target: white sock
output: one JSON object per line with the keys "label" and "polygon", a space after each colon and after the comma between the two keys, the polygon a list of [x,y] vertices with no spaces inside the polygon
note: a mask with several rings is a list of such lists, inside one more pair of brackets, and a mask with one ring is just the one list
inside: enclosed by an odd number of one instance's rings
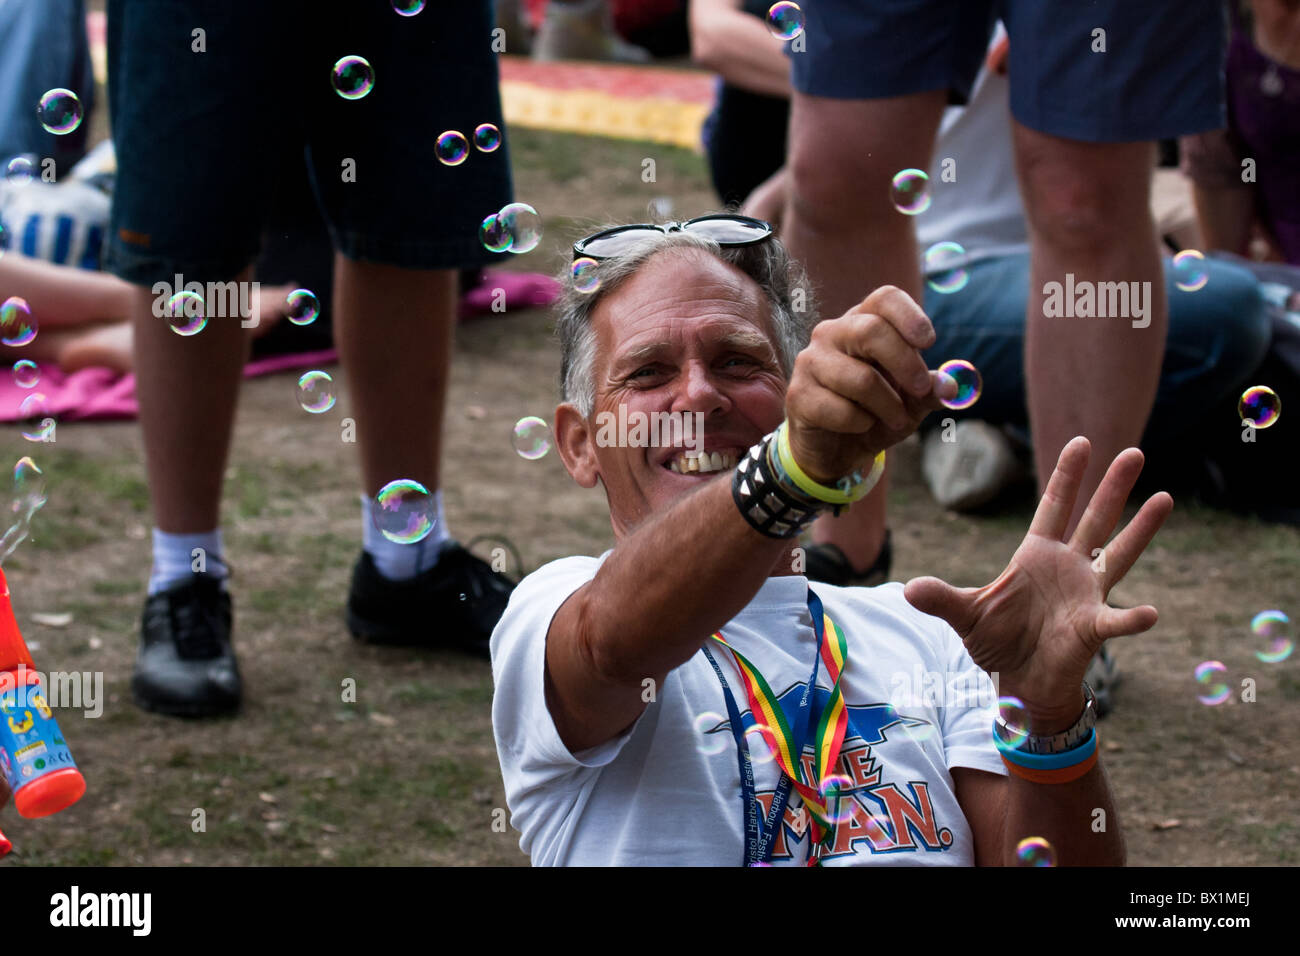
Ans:
{"label": "white sock", "polygon": [[155,527],[153,531],[153,565],[148,586],[148,595],[153,595],[189,581],[197,565],[206,574],[224,579],[228,577],[229,571],[223,560],[224,551],[220,529],[202,533],[173,534],[164,532]]}
{"label": "white sock", "polygon": [[408,580],[435,566],[442,548],[442,543],[450,537],[446,529],[441,490],[434,492],[435,514],[432,530],[423,540],[409,544],[398,543],[386,538],[373,521],[375,502],[370,496],[361,495],[363,529],[363,548],[372,558],[381,574],[389,580]]}

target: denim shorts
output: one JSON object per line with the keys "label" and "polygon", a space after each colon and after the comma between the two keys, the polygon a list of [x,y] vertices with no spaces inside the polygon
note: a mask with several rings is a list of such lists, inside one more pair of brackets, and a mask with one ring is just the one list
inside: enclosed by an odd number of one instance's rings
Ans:
{"label": "denim shorts", "polygon": [[[106,267],[131,283],[150,284],[179,273],[205,281],[230,279],[256,258],[269,200],[278,187],[267,155],[303,149],[307,172],[337,250],[350,259],[417,269],[454,269],[481,265],[501,258],[483,248],[477,233],[482,220],[510,201],[512,188],[507,144],[486,153],[473,147],[474,127],[487,122],[503,129],[490,0],[463,0],[451,16],[434,3],[415,16],[401,17],[387,1],[323,4],[298,0],[110,0],[108,7],[109,97],[118,168]],[[352,55],[364,57],[373,69],[373,86],[363,98],[344,99],[331,83],[336,61]],[[470,142],[468,158],[457,166],[444,165],[435,155],[435,141],[446,130],[459,130]]]}
{"label": "denim shorts", "polygon": [[1008,30],[1011,113],[1024,126],[1050,135],[1085,142],[1134,142],[1164,139],[1224,126],[1223,61],[1226,49],[1226,24],[1220,0],[814,0],[804,0],[805,25],[804,50],[788,44],[794,88],[807,95],[841,99],[877,99],[945,89],[956,103],[964,103],[985,56],[993,22],[1000,16]]}

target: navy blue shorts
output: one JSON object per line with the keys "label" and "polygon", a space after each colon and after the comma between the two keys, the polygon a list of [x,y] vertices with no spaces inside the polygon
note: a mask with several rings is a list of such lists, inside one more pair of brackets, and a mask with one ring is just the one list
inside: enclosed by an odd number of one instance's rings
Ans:
{"label": "navy blue shorts", "polygon": [[802,0],[805,17],[804,51],[788,45],[794,88],[807,95],[841,99],[878,99],[946,89],[957,102],[964,102],[983,61],[996,17],[1005,21],[1010,41],[1009,68],[1011,109],[1015,119],[1028,128],[1067,139],[1097,143],[1154,141],[1224,126],[1223,65],[1227,30],[1220,0],[914,0]]}
{"label": "navy blue shorts", "polygon": [[[400,17],[386,1],[322,4],[297,0],[110,0],[108,10],[109,96],[118,167],[106,267],[131,283],[150,284],[180,273],[202,281],[230,279],[256,258],[269,198],[277,187],[265,155],[303,148],[312,184],[337,250],[349,258],[425,270],[477,266],[501,258],[484,249],[477,235],[480,222],[512,199],[508,148],[484,154],[473,147],[473,130],[484,122],[503,130],[490,0],[462,0],[452,17],[433,4],[414,17]],[[364,57],[373,66],[374,86],[363,98],[344,100],[330,82],[335,62],[349,54]],[[445,130],[459,130],[470,140],[469,157],[459,166],[444,166],[435,155],[435,140]]]}

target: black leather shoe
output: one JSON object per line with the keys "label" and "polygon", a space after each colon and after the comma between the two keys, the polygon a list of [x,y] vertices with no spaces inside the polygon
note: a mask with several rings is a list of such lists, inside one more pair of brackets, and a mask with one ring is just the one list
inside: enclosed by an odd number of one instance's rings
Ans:
{"label": "black leather shoe", "polygon": [[205,574],[194,574],[189,582],[146,598],[141,627],[142,641],[132,682],[133,699],[142,709],[175,716],[206,717],[232,713],[240,708],[242,685],[231,641],[232,611],[230,596],[222,587],[220,578]]}
{"label": "black leather shoe", "polygon": [[408,580],[392,581],[381,575],[369,554],[363,551],[355,566],[346,613],[348,629],[362,643],[454,649],[488,659],[490,635],[505,609],[515,584],[456,542],[445,542],[436,566]]}
{"label": "black leather shoe", "polygon": [[890,530],[886,529],[884,540],[876,559],[870,567],[861,572],[855,570],[840,548],[830,543],[808,544],[805,549],[805,574],[810,581],[817,581],[843,587],[854,586],[874,586],[884,583],[889,579],[892,563],[892,543]]}

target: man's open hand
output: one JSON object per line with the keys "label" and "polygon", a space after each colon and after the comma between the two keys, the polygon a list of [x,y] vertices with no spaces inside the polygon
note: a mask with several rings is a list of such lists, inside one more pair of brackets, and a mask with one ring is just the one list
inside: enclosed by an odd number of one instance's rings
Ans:
{"label": "man's open hand", "polygon": [[1078,436],[1066,445],[1036,511],[1028,534],[1001,575],[986,587],[957,589],[934,577],[915,578],[906,585],[905,598],[920,611],[945,619],[961,637],[974,662],[988,673],[998,673],[1000,692],[1024,701],[1034,733],[1053,734],[1068,728],[1082,711],[1081,683],[1092,656],[1110,638],[1144,632],[1155,625],[1158,611],[1150,605],[1121,610],[1106,605],[1107,595],[1137,561],[1173,508],[1172,497],[1161,491],[1147,500],[1132,521],[1107,545],[1107,540],[1121,518],[1125,502],[1143,466],[1143,454],[1133,447],[1116,456],[1069,541],[1063,539],[1091,450],[1087,439]]}
{"label": "man's open hand", "polygon": [[[927,369],[920,351],[934,344],[935,334],[928,317],[910,296],[893,286],[881,287],[840,318],[819,323],[813,331],[809,345],[797,356],[786,398],[789,441],[795,462],[813,479],[829,485],[855,470],[868,469],[877,454],[910,435],[929,412],[941,406],[938,383],[951,381]],[[942,386],[945,398],[955,394],[955,384]]]}

